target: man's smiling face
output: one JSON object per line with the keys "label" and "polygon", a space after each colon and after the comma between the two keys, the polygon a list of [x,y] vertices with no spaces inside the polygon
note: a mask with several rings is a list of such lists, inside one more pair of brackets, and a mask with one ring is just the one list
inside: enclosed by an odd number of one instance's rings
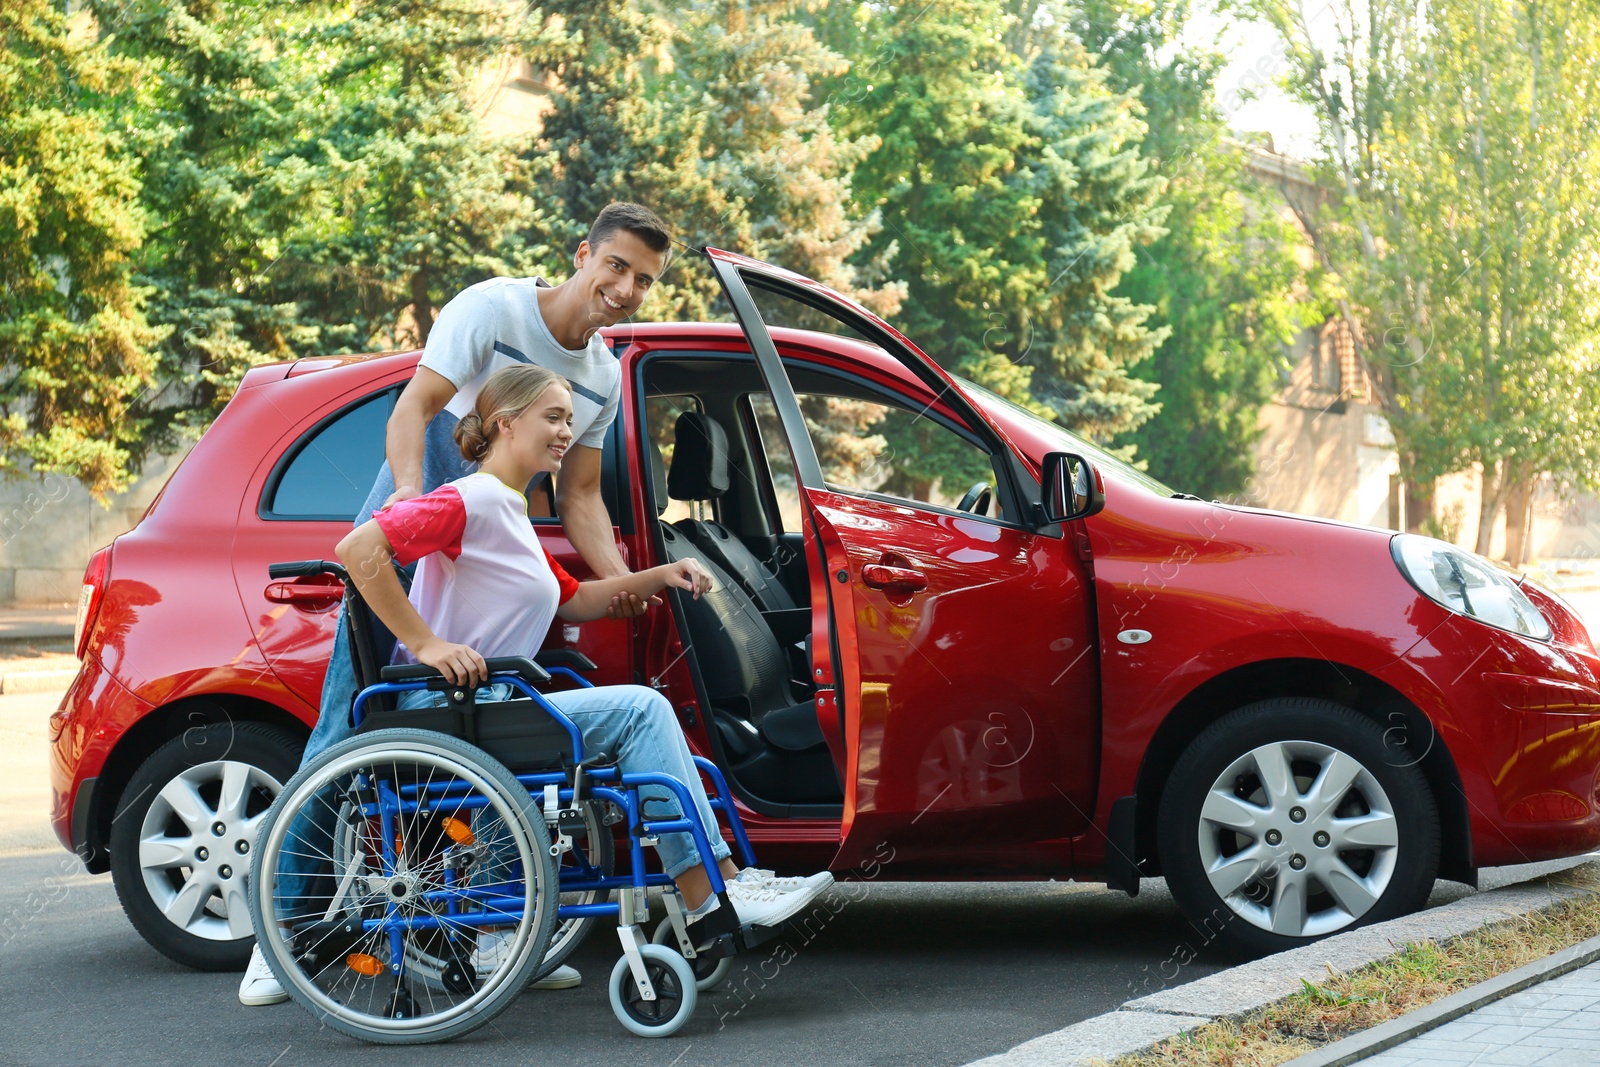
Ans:
{"label": "man's smiling face", "polygon": [[633,315],[661,274],[665,263],[664,255],[653,250],[632,232],[618,229],[593,248],[587,241],[580,243],[576,255],[577,271],[573,279],[584,297],[590,325],[609,326]]}

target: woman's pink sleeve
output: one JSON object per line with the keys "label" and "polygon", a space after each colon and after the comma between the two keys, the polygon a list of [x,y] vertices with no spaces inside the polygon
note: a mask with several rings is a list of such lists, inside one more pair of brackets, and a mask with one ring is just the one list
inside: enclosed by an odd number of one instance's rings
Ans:
{"label": "woman's pink sleeve", "polygon": [[433,552],[443,552],[451,561],[459,557],[466,519],[466,509],[458,491],[452,486],[447,485],[425,495],[397,502],[375,513],[373,517],[390,542],[396,560],[403,565],[409,564]]}

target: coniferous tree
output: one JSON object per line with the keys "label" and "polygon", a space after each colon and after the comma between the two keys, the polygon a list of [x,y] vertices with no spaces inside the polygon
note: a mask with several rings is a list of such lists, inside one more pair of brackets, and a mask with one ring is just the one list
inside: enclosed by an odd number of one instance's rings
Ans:
{"label": "coniferous tree", "polygon": [[145,235],[146,219],[140,208],[138,161],[110,116],[113,98],[136,72],[135,64],[113,57],[104,45],[72,33],[67,19],[47,0],[10,0],[0,8],[0,414],[0,469],[69,473],[98,495],[125,487],[129,457],[142,449],[134,410],[151,386],[155,367],[149,349],[164,333],[148,324],[144,309],[147,293],[132,280],[132,258]]}

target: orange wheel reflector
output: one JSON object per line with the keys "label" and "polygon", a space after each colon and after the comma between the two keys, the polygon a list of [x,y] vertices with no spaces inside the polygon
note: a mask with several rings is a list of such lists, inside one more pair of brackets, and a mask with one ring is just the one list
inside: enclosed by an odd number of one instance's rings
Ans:
{"label": "orange wheel reflector", "polygon": [[404,855],[401,835],[397,833],[394,843],[394,852],[397,857]]}
{"label": "orange wheel reflector", "polygon": [[471,846],[475,841],[475,836],[470,826],[464,821],[451,817],[446,817],[443,821],[442,826],[446,834],[456,843],[465,846]]}
{"label": "orange wheel reflector", "polygon": [[366,977],[375,977],[382,973],[384,969],[383,963],[372,955],[361,953],[351,953],[347,958],[346,963],[350,969]]}

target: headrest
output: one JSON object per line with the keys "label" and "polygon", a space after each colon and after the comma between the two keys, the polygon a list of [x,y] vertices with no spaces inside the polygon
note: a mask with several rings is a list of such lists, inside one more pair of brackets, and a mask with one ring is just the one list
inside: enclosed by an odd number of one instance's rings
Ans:
{"label": "headrest", "polygon": [[693,411],[681,413],[676,423],[674,457],[668,479],[668,494],[674,499],[687,502],[718,499],[730,488],[726,433],[714,419]]}
{"label": "headrest", "polygon": [[666,466],[659,445],[652,439],[649,453],[651,464],[653,495],[658,516],[664,513],[670,503],[667,490],[667,475]]}

